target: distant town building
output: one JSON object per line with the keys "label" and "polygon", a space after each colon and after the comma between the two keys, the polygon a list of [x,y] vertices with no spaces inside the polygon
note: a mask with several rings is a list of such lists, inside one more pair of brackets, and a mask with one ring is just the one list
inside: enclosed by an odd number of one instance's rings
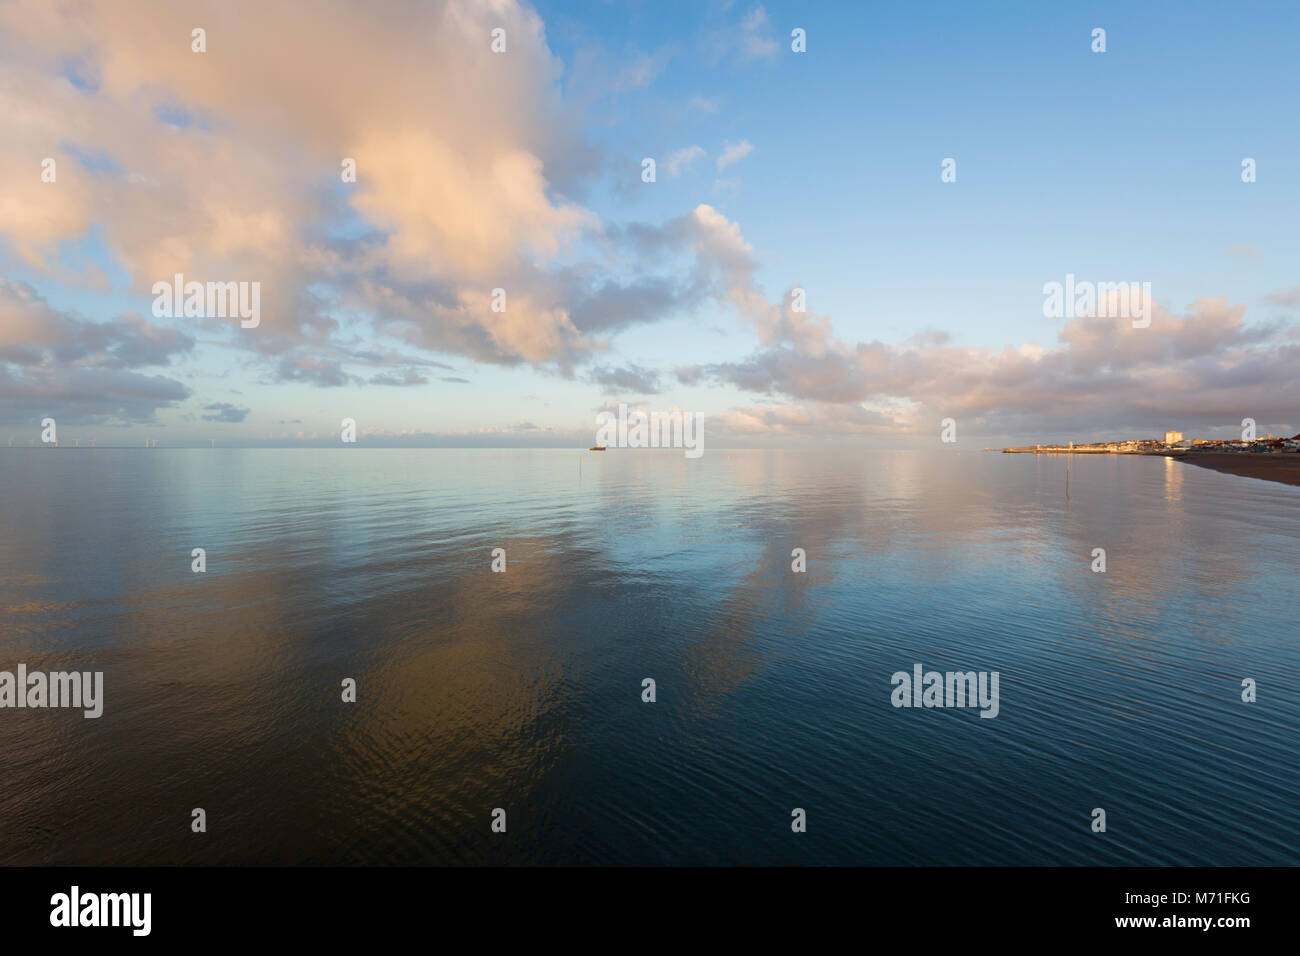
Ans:
{"label": "distant town building", "polygon": [[1170,445],[1183,441],[1183,432],[1170,430],[1165,433],[1164,443]]}

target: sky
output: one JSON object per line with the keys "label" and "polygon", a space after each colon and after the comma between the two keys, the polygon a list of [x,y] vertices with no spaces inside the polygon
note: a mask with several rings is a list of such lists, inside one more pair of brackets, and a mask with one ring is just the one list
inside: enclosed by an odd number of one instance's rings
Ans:
{"label": "sky", "polygon": [[[0,440],[39,445],[44,419],[55,419],[61,444],[93,439],[100,445],[331,445],[351,417],[363,445],[584,446],[594,440],[598,412],[618,407],[703,413],[709,447],[804,446],[925,447],[939,441],[944,419],[972,446],[1156,436],[1171,428],[1199,437],[1236,437],[1249,417],[1261,433],[1300,433],[1300,129],[1299,6],[1273,3],[1044,3],[516,2],[88,3],[0,0]],[[258,323],[171,308],[154,291],[178,274],[190,281],[258,284]],[[1046,284],[1133,282],[1149,321],[1105,313],[1046,314]]]}

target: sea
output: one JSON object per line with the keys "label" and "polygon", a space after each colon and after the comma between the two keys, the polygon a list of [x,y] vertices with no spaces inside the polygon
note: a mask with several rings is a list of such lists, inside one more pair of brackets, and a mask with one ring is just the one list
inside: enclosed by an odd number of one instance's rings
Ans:
{"label": "sea", "polygon": [[[1300,489],[1151,457],[858,450],[710,451],[690,460],[679,450],[411,449],[0,448],[0,671],[103,673],[102,716],[73,709],[0,707],[0,864],[367,865],[1296,865],[1300,856]],[[896,707],[894,674],[925,671],[998,674],[997,716],[973,707]]]}

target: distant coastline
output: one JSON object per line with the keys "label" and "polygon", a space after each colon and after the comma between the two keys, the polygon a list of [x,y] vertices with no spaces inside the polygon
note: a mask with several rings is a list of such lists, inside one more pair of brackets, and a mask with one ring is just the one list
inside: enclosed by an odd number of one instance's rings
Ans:
{"label": "distant coastline", "polygon": [[1166,442],[1148,440],[1082,444],[1021,446],[1001,449],[1002,453],[1015,454],[1086,455],[1107,454],[1160,456],[1229,474],[1300,486],[1300,434],[1292,438],[1268,438],[1251,441],[1188,441]]}

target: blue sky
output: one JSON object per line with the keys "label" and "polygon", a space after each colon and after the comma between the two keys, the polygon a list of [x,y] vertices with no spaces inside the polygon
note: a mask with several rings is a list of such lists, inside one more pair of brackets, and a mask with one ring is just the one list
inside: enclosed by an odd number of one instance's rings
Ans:
{"label": "blue sky", "polygon": [[[138,24],[103,7],[83,24],[13,4],[0,54],[0,89],[12,128],[2,168],[26,184],[0,210],[1,322],[0,433],[26,444],[49,414],[66,434],[136,445],[148,434],[168,444],[336,441],[340,417],[354,417],[371,443],[581,444],[609,403],[702,411],[728,446],[830,441],[892,446],[933,440],[949,414],[980,439],[1050,440],[1163,431],[1227,435],[1245,415],[1280,430],[1300,430],[1295,380],[1300,149],[1294,45],[1300,12],[1279,4],[1030,4],[684,3],[480,4],[451,0],[409,8],[321,4],[314,33],[250,4],[215,5],[188,16],[143,4]],[[152,316],[150,285],[177,270],[196,278],[262,279],[272,319],[253,331],[226,322]],[[1149,282],[1156,316],[1151,329],[1044,318],[1042,286],[1070,274],[1095,281]],[[530,311],[501,325],[478,301],[499,284]],[[133,339],[105,332],[130,312],[179,339],[128,323]],[[336,158],[360,153],[358,184],[338,182]],[[810,321],[781,305],[791,287],[806,289]],[[485,49],[497,23],[512,40],[502,56]],[[60,182],[38,182],[44,156],[59,159]],[[186,48],[200,20],[211,37],[202,55]],[[642,158],[657,159],[657,182],[641,182]],[[940,182],[940,163],[955,158],[957,182]],[[1257,182],[1242,183],[1242,158],[1256,160]],[[806,30],[807,53],[790,50],[793,28]],[[1106,30],[1106,52],[1090,49],[1096,27]],[[60,315],[62,339],[38,334]],[[315,86],[291,77],[320,70]]]}
{"label": "blue sky", "polygon": [[[653,218],[698,201],[715,203],[766,253],[763,280],[771,288],[803,280],[839,327],[860,337],[904,338],[920,326],[943,328],[976,345],[1053,341],[1055,330],[1041,322],[1041,276],[1075,273],[1149,277],[1179,307],[1205,293],[1245,299],[1295,283],[1294,228],[1300,173],[1300,130],[1283,119],[1297,107],[1294,43],[1300,10],[1203,4],[1085,4],[1063,15],[1040,4],[766,4],[772,37],[786,43],[787,26],[802,25],[810,35],[808,55],[706,63],[707,35],[728,19],[700,16],[701,4],[636,5],[640,14],[628,18],[622,5],[590,5],[604,15],[570,26],[559,3],[539,7],[558,24],[549,34],[558,53],[571,59],[593,33],[615,50],[673,51],[659,79],[635,98],[622,121],[597,132],[612,151],[632,142],[649,156],[680,140],[715,151],[722,142],[745,139],[755,144],[733,193],[716,191],[711,167],[639,194],[634,213]],[[641,122],[697,95],[726,107],[671,125]],[[1243,156],[1255,156],[1268,170],[1248,189],[1238,178]],[[958,183],[938,188],[939,160],[958,159]],[[1107,28],[1107,53],[1090,52],[1091,29]],[[1226,250],[1244,244],[1260,249],[1259,260],[1233,259]]]}

